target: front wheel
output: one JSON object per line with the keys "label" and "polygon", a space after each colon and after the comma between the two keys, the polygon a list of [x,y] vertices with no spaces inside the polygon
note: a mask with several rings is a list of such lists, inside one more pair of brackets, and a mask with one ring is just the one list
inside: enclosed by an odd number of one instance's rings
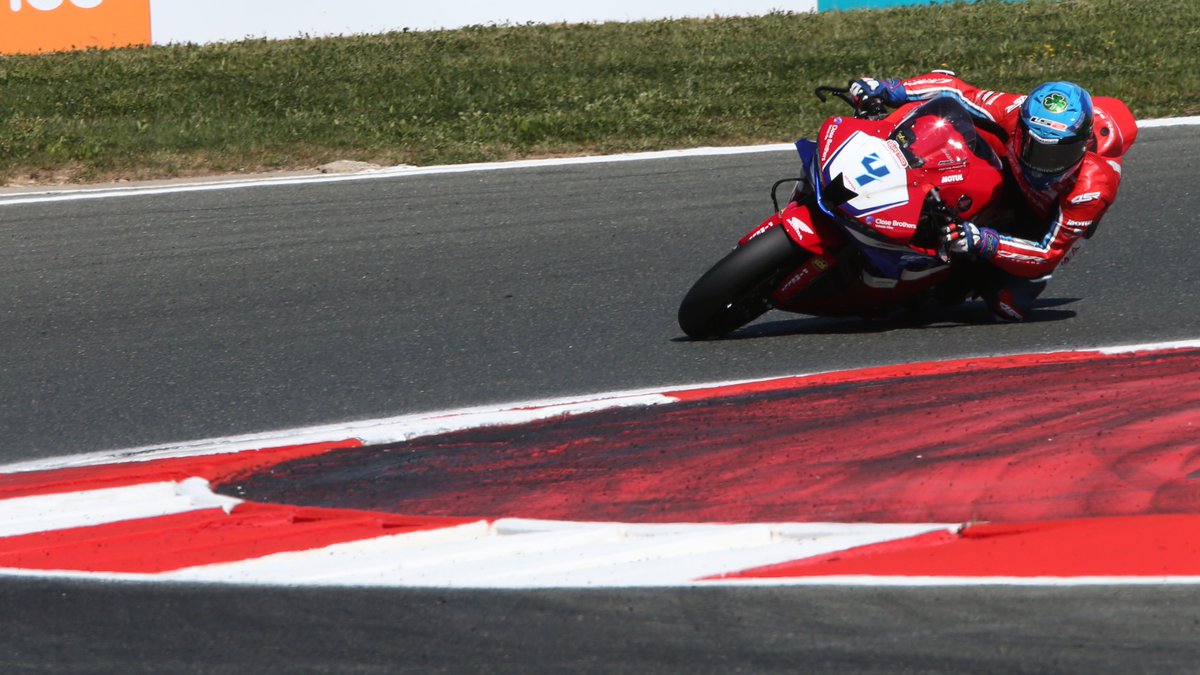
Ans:
{"label": "front wheel", "polygon": [[709,339],[723,336],[759,317],[771,308],[769,295],[782,276],[798,265],[805,252],[793,243],[782,227],[773,227],[734,250],[718,262],[695,283],[683,300],[679,309],[678,322],[685,334],[694,339]]}

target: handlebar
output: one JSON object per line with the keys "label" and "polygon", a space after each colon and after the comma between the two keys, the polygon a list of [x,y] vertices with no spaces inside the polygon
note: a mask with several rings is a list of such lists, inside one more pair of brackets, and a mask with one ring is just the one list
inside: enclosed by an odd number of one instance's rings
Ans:
{"label": "handlebar", "polygon": [[840,88],[829,86],[818,86],[815,90],[815,94],[822,103],[828,102],[827,94],[831,94],[841,99],[851,106],[857,109],[854,99],[850,97],[848,88]]}
{"label": "handlebar", "polygon": [[818,99],[823,103],[828,101],[828,95],[832,95],[844,101],[855,110],[855,117],[869,119],[881,119],[887,116],[888,110],[885,104],[879,98],[868,98],[863,101],[861,108],[855,99],[850,96],[849,89],[829,86],[818,86],[814,92]]}

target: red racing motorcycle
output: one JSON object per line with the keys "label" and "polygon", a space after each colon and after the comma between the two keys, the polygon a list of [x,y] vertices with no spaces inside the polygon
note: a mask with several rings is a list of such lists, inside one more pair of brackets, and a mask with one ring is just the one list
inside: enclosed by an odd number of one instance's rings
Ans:
{"label": "red racing motorcycle", "polygon": [[[859,110],[847,90],[821,86],[815,93],[823,103],[830,93],[857,107],[854,117],[831,116],[822,126],[816,140],[800,139],[796,144],[804,170],[802,177],[779,180],[771,187],[775,213],[743,237],[736,248],[705,273],[683,298],[678,315],[679,326],[692,339],[721,338],[772,309],[817,316],[883,316],[942,290],[963,300],[971,289],[945,288],[962,282],[952,277],[951,259],[941,245],[941,229],[948,223],[969,220],[999,200],[1003,187],[1001,160],[977,131],[971,115],[959,101],[947,96],[907,105],[889,113],[880,101],[870,100]],[[781,209],[776,193],[787,183],[795,183],[789,200]]]}

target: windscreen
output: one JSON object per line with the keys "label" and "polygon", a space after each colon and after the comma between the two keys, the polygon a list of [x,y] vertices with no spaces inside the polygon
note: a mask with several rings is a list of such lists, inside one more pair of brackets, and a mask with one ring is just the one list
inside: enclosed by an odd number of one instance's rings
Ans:
{"label": "windscreen", "polygon": [[941,96],[925,103],[912,111],[888,137],[897,143],[911,167],[938,170],[947,170],[959,168],[965,165],[973,153],[994,164],[998,163],[988,145],[979,137],[969,112],[953,97]]}

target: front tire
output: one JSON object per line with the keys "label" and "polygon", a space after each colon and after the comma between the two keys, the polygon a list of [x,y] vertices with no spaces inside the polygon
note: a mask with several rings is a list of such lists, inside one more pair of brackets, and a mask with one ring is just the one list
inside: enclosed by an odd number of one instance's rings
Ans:
{"label": "front tire", "polygon": [[735,249],[714,265],[694,284],[681,303],[678,315],[679,327],[691,338],[701,340],[721,337],[752,321],[771,309],[769,295],[782,276],[796,267],[805,252],[794,244],[783,229],[777,225]]}

